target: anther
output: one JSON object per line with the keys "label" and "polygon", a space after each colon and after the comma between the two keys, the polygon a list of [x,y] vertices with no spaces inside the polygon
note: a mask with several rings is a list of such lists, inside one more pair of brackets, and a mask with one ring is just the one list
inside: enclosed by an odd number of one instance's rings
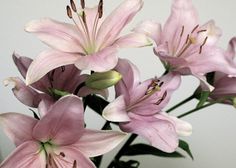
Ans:
{"label": "anther", "polygon": [[73,11],[76,12],[77,12],[76,6],[73,0],[70,0],[70,4]]}
{"label": "anther", "polygon": [[185,44],[187,44],[189,40],[189,35],[188,33],[187,38],[185,42]]}
{"label": "anther", "polygon": [[65,66],[61,66],[61,72],[64,72],[65,70]]}
{"label": "anther", "polygon": [[196,25],[191,32],[191,34],[194,33],[194,32],[199,26],[200,25]]}
{"label": "anther", "polygon": [[51,167],[52,164],[52,157],[50,153],[48,156],[48,162]]}
{"label": "anther", "polygon": [[74,159],[73,166],[72,168],[77,168],[77,161],[75,160]]}
{"label": "anther", "polygon": [[82,11],[82,19],[85,25],[86,25],[86,15],[84,11]]}
{"label": "anther", "polygon": [[205,30],[200,30],[196,33],[199,33],[197,34],[208,31],[204,29]]}
{"label": "anther", "polygon": [[61,152],[60,152],[59,156],[60,154],[60,156],[65,157],[65,153]]}
{"label": "anther", "polygon": [[181,32],[180,37],[182,37],[184,32],[184,26],[182,26],[182,28]]}
{"label": "anther", "polygon": [[164,84],[163,80],[161,83],[160,81],[159,87],[160,87]]}
{"label": "anther", "polygon": [[81,8],[84,9],[85,7],[85,1],[84,0],[80,0]]}
{"label": "anther", "polygon": [[163,101],[165,99],[167,95],[167,91],[165,91],[162,97]]}
{"label": "anther", "polygon": [[206,44],[208,37],[206,37],[200,47],[199,54],[201,54],[202,53],[202,49],[205,44]]}
{"label": "anther", "polygon": [[68,5],[66,8],[68,17],[71,19],[72,19],[72,12],[70,7]]}
{"label": "anther", "polygon": [[99,1],[98,10],[99,18],[102,18],[103,14],[103,0],[101,0]]}

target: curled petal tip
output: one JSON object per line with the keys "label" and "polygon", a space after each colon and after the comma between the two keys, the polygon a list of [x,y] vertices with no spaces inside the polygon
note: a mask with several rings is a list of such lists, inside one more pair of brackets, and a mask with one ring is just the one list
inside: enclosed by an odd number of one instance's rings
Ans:
{"label": "curled petal tip", "polygon": [[13,77],[10,77],[8,78],[4,80],[3,79],[3,84],[4,86],[8,86],[9,84],[13,84],[13,87],[16,87],[16,82]]}

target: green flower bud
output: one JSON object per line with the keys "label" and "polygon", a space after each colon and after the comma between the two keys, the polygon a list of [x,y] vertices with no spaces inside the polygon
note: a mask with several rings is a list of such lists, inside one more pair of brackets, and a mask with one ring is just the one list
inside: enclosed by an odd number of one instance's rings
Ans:
{"label": "green flower bud", "polygon": [[70,93],[56,89],[52,88],[48,89],[48,90],[51,95],[52,96],[56,99],[60,99],[62,97],[70,94]]}
{"label": "green flower bud", "polygon": [[96,72],[92,74],[86,79],[85,84],[85,85],[89,87],[89,88],[96,89],[100,90],[105,89],[112,86],[116,84],[121,80],[122,76],[121,74],[113,70],[105,72],[98,73],[100,72]]}

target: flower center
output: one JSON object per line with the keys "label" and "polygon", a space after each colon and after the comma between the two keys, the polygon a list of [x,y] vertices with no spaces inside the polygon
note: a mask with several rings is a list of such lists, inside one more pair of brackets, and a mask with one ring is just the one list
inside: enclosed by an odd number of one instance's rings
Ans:
{"label": "flower center", "polygon": [[[198,42],[198,35],[202,33],[208,31],[204,29],[199,29],[199,25],[196,25],[192,30],[189,34],[188,32],[186,39],[183,38],[185,29],[184,25],[183,27],[182,25],[181,29],[178,39],[177,37],[177,41],[176,46],[173,47],[173,51],[172,52],[175,57],[179,57],[183,56],[190,47],[193,47],[193,51],[192,51],[189,53],[187,53],[191,55],[194,54],[198,52],[200,55],[202,52],[202,50],[207,41],[208,38],[207,35],[201,43]],[[168,46],[168,41],[167,44]],[[195,49],[198,48],[197,50]]]}
{"label": "flower center", "polygon": [[46,142],[40,142],[41,146],[41,151],[39,152],[43,151],[45,153],[46,159],[46,168],[57,168],[64,167],[73,168],[77,168],[77,161],[67,157],[66,153],[62,151],[58,153],[54,152],[54,148],[56,147],[50,140]]}
{"label": "flower center", "polygon": [[78,30],[80,32],[85,35],[85,43],[84,45],[80,44],[82,46],[85,53],[87,55],[95,53],[97,49],[97,47],[95,43],[96,42],[97,30],[99,19],[101,19],[103,15],[103,0],[101,0],[99,1],[97,13],[94,19],[94,22],[92,28],[88,27],[87,17],[85,7],[85,1],[83,0],[80,1],[81,9],[82,10],[78,11],[76,6],[73,0],[70,0],[70,6],[68,6],[66,7],[67,11],[67,14],[70,19],[72,19]]}

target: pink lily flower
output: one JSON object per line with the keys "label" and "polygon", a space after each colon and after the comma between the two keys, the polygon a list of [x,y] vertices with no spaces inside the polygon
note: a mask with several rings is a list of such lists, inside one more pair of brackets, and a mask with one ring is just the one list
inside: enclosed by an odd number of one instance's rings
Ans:
{"label": "pink lily flower", "polygon": [[[64,94],[71,94],[77,92],[79,96],[85,96],[91,93],[96,93],[101,95],[106,98],[109,95],[107,90],[99,90],[90,89],[84,85],[81,89],[77,91],[76,90],[81,83],[84,82],[87,76],[86,74],[80,75],[81,71],[73,65],[68,65],[61,67],[57,68],[49,72],[39,80],[28,87],[19,77],[11,77],[3,81],[6,86],[10,83],[14,83],[13,92],[17,99],[24,104],[31,107],[37,108],[42,100],[47,101],[48,105],[51,105],[60,98]],[[15,53],[14,52],[13,57],[14,62],[24,79],[29,67],[33,60],[30,58],[21,56]],[[55,92],[60,92],[62,95],[55,94]]]}
{"label": "pink lily flower", "polygon": [[236,75],[236,67],[234,63],[224,55],[224,50],[215,45],[222,34],[220,29],[216,27],[214,22],[215,21],[211,20],[206,23],[202,25],[199,24],[198,15],[196,10],[193,5],[191,0],[173,0],[172,8],[171,13],[163,28],[162,28],[160,24],[154,21],[146,21],[142,23],[136,28],[135,27],[135,32],[144,33],[155,41],[156,46],[154,50],[155,53],[165,65],[167,69],[178,72],[183,75],[193,75],[201,80],[202,84],[205,86],[204,90],[213,89],[206,81],[204,74],[215,71],[219,71],[231,75]]}
{"label": "pink lily flower", "polygon": [[138,11],[142,8],[143,2],[142,0],[126,0],[122,3],[108,16],[101,23],[103,12],[103,1],[100,0],[99,5],[93,8],[86,8],[84,3],[81,4],[81,8],[77,9],[73,1],[71,1],[71,7],[67,6],[67,11],[69,18],[76,24],[74,25],[60,22],[50,19],[35,20],[26,25],[25,31],[36,34],[39,39],[50,46],[53,49],[42,53],[34,60],[27,73],[26,78],[26,83],[29,84],[34,83],[51,70],[64,65],[73,64],[81,70],[91,70],[99,72],[103,71],[107,71],[115,67],[118,61],[117,52],[117,47],[140,47],[150,45],[150,42],[146,36],[140,33],[133,33],[120,37],[118,36],[122,30],[132,19]]}
{"label": "pink lily flower", "polygon": [[40,120],[37,120],[31,117],[17,113],[6,113],[0,114],[0,123],[9,137],[13,140],[17,147],[13,153],[0,164],[0,168],[68,168],[96,168],[89,158],[103,154],[108,152],[118,145],[124,138],[126,134],[115,131],[99,131],[87,129],[84,128],[83,109],[82,101],[77,96],[67,96],[62,98],[52,106]]}
{"label": "pink lily flower", "polygon": [[123,76],[122,80],[115,86],[116,94],[116,99],[112,102],[104,109],[103,114],[104,118],[110,121],[119,122],[119,125],[122,131],[137,134],[149,141],[151,145],[162,150],[166,152],[173,152],[178,146],[178,135],[190,135],[192,130],[191,125],[183,121],[171,116],[161,110],[165,107],[169,100],[172,92],[177,89],[180,83],[180,76],[174,73],[170,73],[158,79],[151,79],[141,83],[139,77],[139,72],[135,66],[129,61],[120,59],[115,69]]}

